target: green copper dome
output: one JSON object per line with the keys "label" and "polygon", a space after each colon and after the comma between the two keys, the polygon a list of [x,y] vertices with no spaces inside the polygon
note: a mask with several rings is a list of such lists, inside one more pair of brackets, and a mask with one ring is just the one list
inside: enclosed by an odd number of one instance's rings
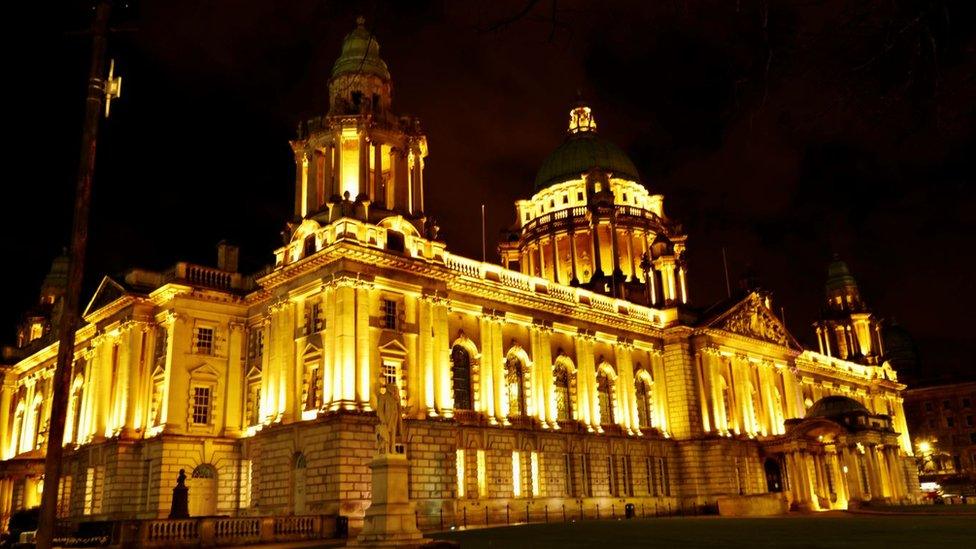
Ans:
{"label": "green copper dome", "polygon": [[537,192],[552,185],[579,178],[586,172],[597,167],[613,173],[614,177],[624,178],[639,181],[638,171],[629,157],[616,145],[600,136],[596,131],[596,123],[588,107],[579,104],[570,113],[570,125],[566,140],[544,160],[535,178],[534,188]]}
{"label": "green copper dome", "polygon": [[836,256],[828,268],[828,274],[826,286],[828,291],[844,288],[851,287],[857,288],[857,284],[846,263]]}
{"label": "green copper dome", "polygon": [[379,45],[375,39],[365,28],[365,21],[361,16],[357,21],[357,27],[344,38],[340,56],[334,64],[331,75],[333,79],[342,74],[371,74],[386,80],[391,79],[387,64],[379,57]]}

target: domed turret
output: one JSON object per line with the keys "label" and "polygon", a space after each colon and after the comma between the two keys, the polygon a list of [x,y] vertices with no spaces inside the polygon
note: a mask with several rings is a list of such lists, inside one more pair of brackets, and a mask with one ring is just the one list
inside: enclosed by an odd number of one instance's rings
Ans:
{"label": "domed turret", "polygon": [[827,270],[827,280],[825,286],[826,303],[820,318],[814,325],[816,329],[821,352],[828,355],[872,365],[878,365],[884,348],[881,333],[880,320],[874,316],[863,301],[856,281],[845,262],[835,255]]}
{"label": "domed turret", "polygon": [[835,255],[833,260],[828,267],[828,274],[825,289],[828,309],[850,311],[857,310],[864,310],[866,307],[861,298],[857,283],[845,262]]}
{"label": "domed turret", "polygon": [[391,76],[386,63],[379,55],[379,44],[365,27],[365,19],[360,16],[357,20],[357,27],[345,37],[340,54],[333,67],[329,84],[330,96],[330,114],[383,113],[387,112],[391,106],[392,87]]}

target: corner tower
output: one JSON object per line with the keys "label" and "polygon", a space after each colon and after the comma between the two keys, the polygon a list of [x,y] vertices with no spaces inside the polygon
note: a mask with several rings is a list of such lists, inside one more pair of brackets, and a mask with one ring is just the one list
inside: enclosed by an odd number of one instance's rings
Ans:
{"label": "corner tower", "polygon": [[826,303],[819,320],[814,323],[821,353],[847,360],[873,365],[881,364],[884,351],[881,322],[869,309],[861,296],[856,280],[851,273],[846,263],[835,256],[828,268],[828,275],[825,289]]}
{"label": "corner tower", "polygon": [[401,215],[421,229],[424,222],[423,170],[427,149],[427,142],[417,119],[397,116],[391,111],[392,81],[386,62],[379,56],[379,44],[365,26],[365,20],[360,16],[356,28],[345,37],[340,54],[333,67],[329,84],[328,110],[325,116],[314,118],[299,125],[298,137],[291,142],[296,164],[295,187],[295,220],[313,219],[324,224],[343,217],[351,217],[371,222],[393,215]]}
{"label": "corner tower", "polygon": [[516,220],[509,232],[507,240],[498,246],[505,267],[558,283],[581,287],[652,306],[664,307],[688,303],[684,254],[686,237],[679,226],[668,219],[663,212],[663,196],[650,193],[642,182],[634,163],[620,148],[598,134],[596,118],[590,107],[581,100],[570,109],[568,128],[563,142],[544,161],[535,179],[534,194],[530,199],[516,201]]}

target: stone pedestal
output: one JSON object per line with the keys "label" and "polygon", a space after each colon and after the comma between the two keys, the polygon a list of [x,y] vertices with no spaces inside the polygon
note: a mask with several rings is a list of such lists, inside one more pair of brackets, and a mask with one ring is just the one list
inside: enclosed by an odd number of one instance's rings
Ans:
{"label": "stone pedestal", "polygon": [[382,547],[416,548],[429,541],[423,537],[416,524],[416,518],[413,504],[409,501],[408,486],[408,469],[409,465],[405,456],[401,454],[387,454],[375,457],[370,463],[372,483],[371,504],[365,511],[364,526],[356,540],[349,543],[347,547],[377,548]]}
{"label": "stone pedestal", "polygon": [[181,485],[173,488],[173,494],[169,519],[185,519],[189,518],[188,503],[188,487]]}

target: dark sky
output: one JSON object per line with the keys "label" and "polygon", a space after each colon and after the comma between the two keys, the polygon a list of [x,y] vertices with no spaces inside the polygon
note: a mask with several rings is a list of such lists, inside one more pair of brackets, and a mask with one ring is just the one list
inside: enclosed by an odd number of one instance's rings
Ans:
{"label": "dark sky", "polygon": [[[269,263],[293,204],[293,164],[288,144],[298,120],[325,113],[328,76],[344,36],[364,14],[394,77],[394,111],[421,117],[431,146],[426,175],[428,212],[440,220],[451,251],[480,257],[479,204],[487,203],[489,240],[514,219],[514,200],[530,196],[535,170],[562,138],[569,108],[580,89],[594,109],[601,132],[629,152],[651,192],[665,194],[665,210],[689,232],[691,299],[703,307],[726,295],[720,252],[726,247],[733,279],[751,263],[800,340],[811,341],[811,324],[822,302],[826,266],[834,252],[848,261],[874,311],[912,331],[927,368],[973,368],[970,317],[976,309],[973,280],[976,197],[976,1],[741,0],[632,2],[506,1],[497,2],[137,1],[119,24],[137,29],[112,35],[110,50],[124,79],[122,96],[102,130],[94,190],[89,256],[89,292],[102,273],[118,273],[132,266],[165,268],[179,259],[213,263],[215,243],[225,237],[241,244],[247,270]],[[75,31],[90,24],[90,13],[67,1],[8,6],[5,174],[0,232],[8,289],[0,311],[4,341],[11,341],[17,317],[34,299],[43,274],[68,237],[88,58],[88,39]]]}

